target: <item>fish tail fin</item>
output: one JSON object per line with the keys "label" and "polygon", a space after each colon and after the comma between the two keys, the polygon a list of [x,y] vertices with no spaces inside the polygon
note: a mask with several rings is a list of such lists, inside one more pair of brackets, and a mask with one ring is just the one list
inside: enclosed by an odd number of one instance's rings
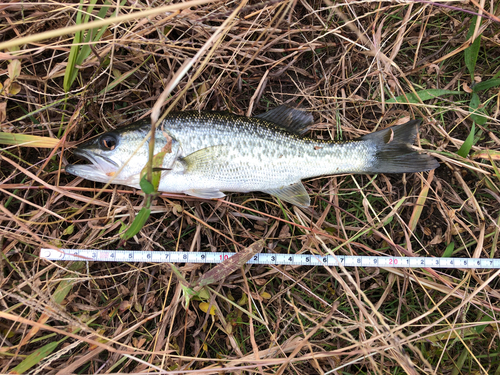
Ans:
{"label": "fish tail fin", "polygon": [[361,140],[371,142],[375,145],[377,152],[369,172],[374,173],[408,173],[426,171],[437,168],[439,164],[436,159],[427,154],[419,154],[412,146],[416,137],[421,120],[412,120],[404,124],[393,126],[361,137]]}

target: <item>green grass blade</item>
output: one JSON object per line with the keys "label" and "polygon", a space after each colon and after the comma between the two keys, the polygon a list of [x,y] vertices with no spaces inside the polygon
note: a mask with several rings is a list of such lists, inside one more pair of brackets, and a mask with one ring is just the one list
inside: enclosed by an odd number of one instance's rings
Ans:
{"label": "green grass blade", "polygon": [[[465,63],[468,69],[471,76],[472,82],[474,78],[475,68],[479,52],[480,47],[481,35],[478,35],[471,45],[464,51],[464,55]],[[472,19],[471,24],[469,30],[467,34],[467,38],[472,37],[476,26],[476,22],[480,22],[482,21],[475,16]]]}
{"label": "green grass blade", "polygon": [[473,122],[472,126],[471,131],[467,138],[460,148],[457,153],[464,158],[466,158],[470,151],[473,145],[475,133],[475,123]]}
{"label": "green grass blade", "polygon": [[129,71],[123,74],[119,77],[112,81],[112,82],[99,92],[99,95],[105,94],[113,89],[118,85],[123,82],[129,77],[135,73],[146,64],[151,57],[151,55],[150,55],[138,66],[132,70]]}
{"label": "green grass blade", "polygon": [[[72,277],[68,275],[65,279],[60,282],[54,292],[52,297],[54,301],[58,304],[62,304],[64,300],[72,289],[73,284],[77,281]],[[69,270],[76,271],[80,271],[84,266],[84,262],[74,262],[69,266]]]}
{"label": "green grass blade", "polygon": [[[80,48],[80,44],[82,40],[82,31],[75,32],[75,34],[69,56],[65,72],[63,84],[63,88],[65,92],[69,91],[72,84],[76,78],[76,63],[78,55]],[[83,0],[81,0],[78,10],[75,23],[78,25],[82,23],[82,18]]]}
{"label": "green grass blade", "polygon": [[458,91],[447,90],[441,89],[427,89],[421,90],[416,92],[416,96],[414,93],[407,93],[406,95],[402,95],[395,98],[392,98],[386,101],[386,103],[414,103],[416,104],[427,100],[434,99],[441,96],[448,95],[458,94],[462,94],[464,92]]}
{"label": "green grass blade", "polygon": [[81,32],[77,32],[75,35],[68,59],[64,77],[63,86],[65,92],[69,92],[70,88],[72,84],[76,78],[77,73],[76,68],[76,61],[78,56],[78,52],[80,47],[79,45],[81,42]]}
{"label": "green grass blade", "polygon": [[493,319],[487,315],[485,315],[478,321],[483,322],[487,324],[477,326],[474,328],[477,333],[482,334],[487,327],[491,324],[493,324],[494,326],[495,322],[494,319]]}
{"label": "green grass blade", "polygon": [[[61,103],[64,103],[66,100],[66,98],[61,98],[63,99],[56,100],[48,104],[35,109],[27,114],[22,116],[15,119],[14,118],[14,122],[20,121],[26,118],[34,118],[33,116],[38,113],[42,112],[50,108],[51,108],[55,107]],[[38,123],[36,122],[34,121],[34,123]],[[25,112],[27,111],[22,111]]]}
{"label": "green grass blade", "polygon": [[[462,373],[467,373],[467,369],[466,365],[464,370],[464,367],[465,363],[470,354],[468,350],[466,349],[462,349],[462,351],[460,355],[457,359],[454,364],[455,366],[451,372],[451,375],[458,375]],[[452,337],[451,334],[450,337]]]}
{"label": "green grass blade", "polygon": [[487,90],[494,87],[499,86],[500,86],[500,79],[492,79],[485,81],[477,84],[472,87],[474,93],[481,92],[479,91]]}
{"label": "green grass blade", "polygon": [[456,243],[452,242],[446,247],[445,251],[442,256],[444,258],[451,257],[453,256],[453,252],[455,248],[455,244]]}
{"label": "green grass blade", "polygon": [[[481,159],[500,161],[500,151],[494,150],[482,150],[476,152],[471,155],[471,158],[474,159],[483,158]],[[495,168],[495,165],[492,166]]]}
{"label": "green grass blade", "polygon": [[409,222],[409,227],[411,232],[415,232],[417,226],[424,208],[426,206],[425,203],[427,199],[430,187],[430,183],[433,177],[433,171],[430,171],[428,178],[428,184],[423,184],[422,189],[415,205]]}
{"label": "green grass blade", "polygon": [[480,125],[484,125],[486,123],[487,119],[487,118],[481,115],[481,113],[485,113],[485,111],[484,107],[479,107],[481,103],[480,104],[480,100],[479,96],[475,93],[473,93],[469,104],[470,108],[471,115],[470,116],[472,120]]}
{"label": "green grass blade", "polygon": [[36,136],[24,134],[8,133],[0,132],[0,144],[12,145],[25,147],[48,148],[52,148],[56,147],[59,142],[59,139],[55,138]]}
{"label": "green grass blade", "polygon": [[151,211],[149,208],[143,207],[142,207],[138,214],[136,216],[130,227],[127,230],[122,236],[122,239],[126,241],[134,236],[141,230],[148,219],[150,215]]}
{"label": "green grass blade", "polygon": [[[90,42],[98,42],[107,29],[107,27],[100,28],[95,28],[88,31],[83,42],[88,44],[82,45],[78,57],[77,61],[77,65],[81,65],[90,54],[91,53]],[[101,8],[97,16],[99,19],[103,19],[109,7],[106,6]],[[96,0],[93,0],[87,12],[87,16],[85,20],[85,23],[89,22],[89,15],[92,10]],[[116,12],[111,16],[114,17]],[[108,4],[107,0],[104,4]]]}
{"label": "green grass blade", "polygon": [[54,342],[51,342],[36,350],[27,357],[10,372],[12,374],[24,374],[31,368],[36,365],[42,360],[52,353],[57,347],[61,343],[58,341]]}
{"label": "green grass blade", "polygon": [[[107,26],[99,28],[94,28],[88,31],[83,38],[83,31],[78,31],[75,35],[68,60],[68,64],[65,73],[63,86],[65,91],[68,92],[76,79],[78,74],[78,70],[76,66],[82,65],[91,53],[90,43],[94,43],[100,40],[103,35],[107,30]],[[79,11],[77,15],[76,24],[88,23],[90,19],[91,13],[97,0],[92,0],[86,10],[86,15],[82,21],[82,6],[79,7]],[[102,19],[104,18],[110,6],[103,6],[98,13],[97,18]],[[110,17],[116,17],[116,9]],[[104,5],[110,4],[105,0]],[[79,45],[83,42],[83,45]]]}

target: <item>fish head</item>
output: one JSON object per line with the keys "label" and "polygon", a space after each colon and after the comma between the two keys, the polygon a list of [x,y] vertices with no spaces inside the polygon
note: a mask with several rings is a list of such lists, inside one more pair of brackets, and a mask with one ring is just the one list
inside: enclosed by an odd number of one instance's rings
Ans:
{"label": "fish head", "polygon": [[149,153],[149,142],[144,140],[148,133],[150,126],[145,124],[140,126],[134,125],[104,133],[97,137],[80,145],[74,150],[74,154],[83,158],[90,162],[90,164],[85,164],[67,165],[65,170],[69,173],[95,182],[121,184],[130,186],[139,187],[140,173],[148,161]]}

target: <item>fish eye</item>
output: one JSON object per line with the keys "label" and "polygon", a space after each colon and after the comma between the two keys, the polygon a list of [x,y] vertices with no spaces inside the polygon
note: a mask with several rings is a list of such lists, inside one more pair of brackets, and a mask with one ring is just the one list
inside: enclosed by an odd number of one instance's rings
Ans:
{"label": "fish eye", "polygon": [[118,141],[117,137],[113,134],[105,134],[100,138],[99,142],[103,150],[110,150],[110,151],[115,149],[118,143]]}

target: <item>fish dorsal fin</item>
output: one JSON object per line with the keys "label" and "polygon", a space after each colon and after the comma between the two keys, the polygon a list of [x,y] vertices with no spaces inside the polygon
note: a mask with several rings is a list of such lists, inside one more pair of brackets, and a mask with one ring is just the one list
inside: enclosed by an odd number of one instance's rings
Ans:
{"label": "fish dorsal fin", "polygon": [[228,150],[226,146],[217,145],[204,148],[196,151],[190,154],[183,158],[183,162],[185,162],[186,167],[187,171],[192,172],[202,169],[207,166],[221,161],[227,154]]}
{"label": "fish dorsal fin", "polygon": [[310,198],[303,185],[300,181],[299,182],[289,185],[278,188],[273,189],[269,189],[263,192],[270,194],[279,198],[284,201],[288,202],[301,207],[310,207]]}
{"label": "fish dorsal fin", "polygon": [[314,120],[312,115],[308,112],[293,108],[286,105],[282,105],[269,111],[255,116],[257,118],[271,122],[292,133],[300,135],[304,134],[309,126],[313,124]]}

